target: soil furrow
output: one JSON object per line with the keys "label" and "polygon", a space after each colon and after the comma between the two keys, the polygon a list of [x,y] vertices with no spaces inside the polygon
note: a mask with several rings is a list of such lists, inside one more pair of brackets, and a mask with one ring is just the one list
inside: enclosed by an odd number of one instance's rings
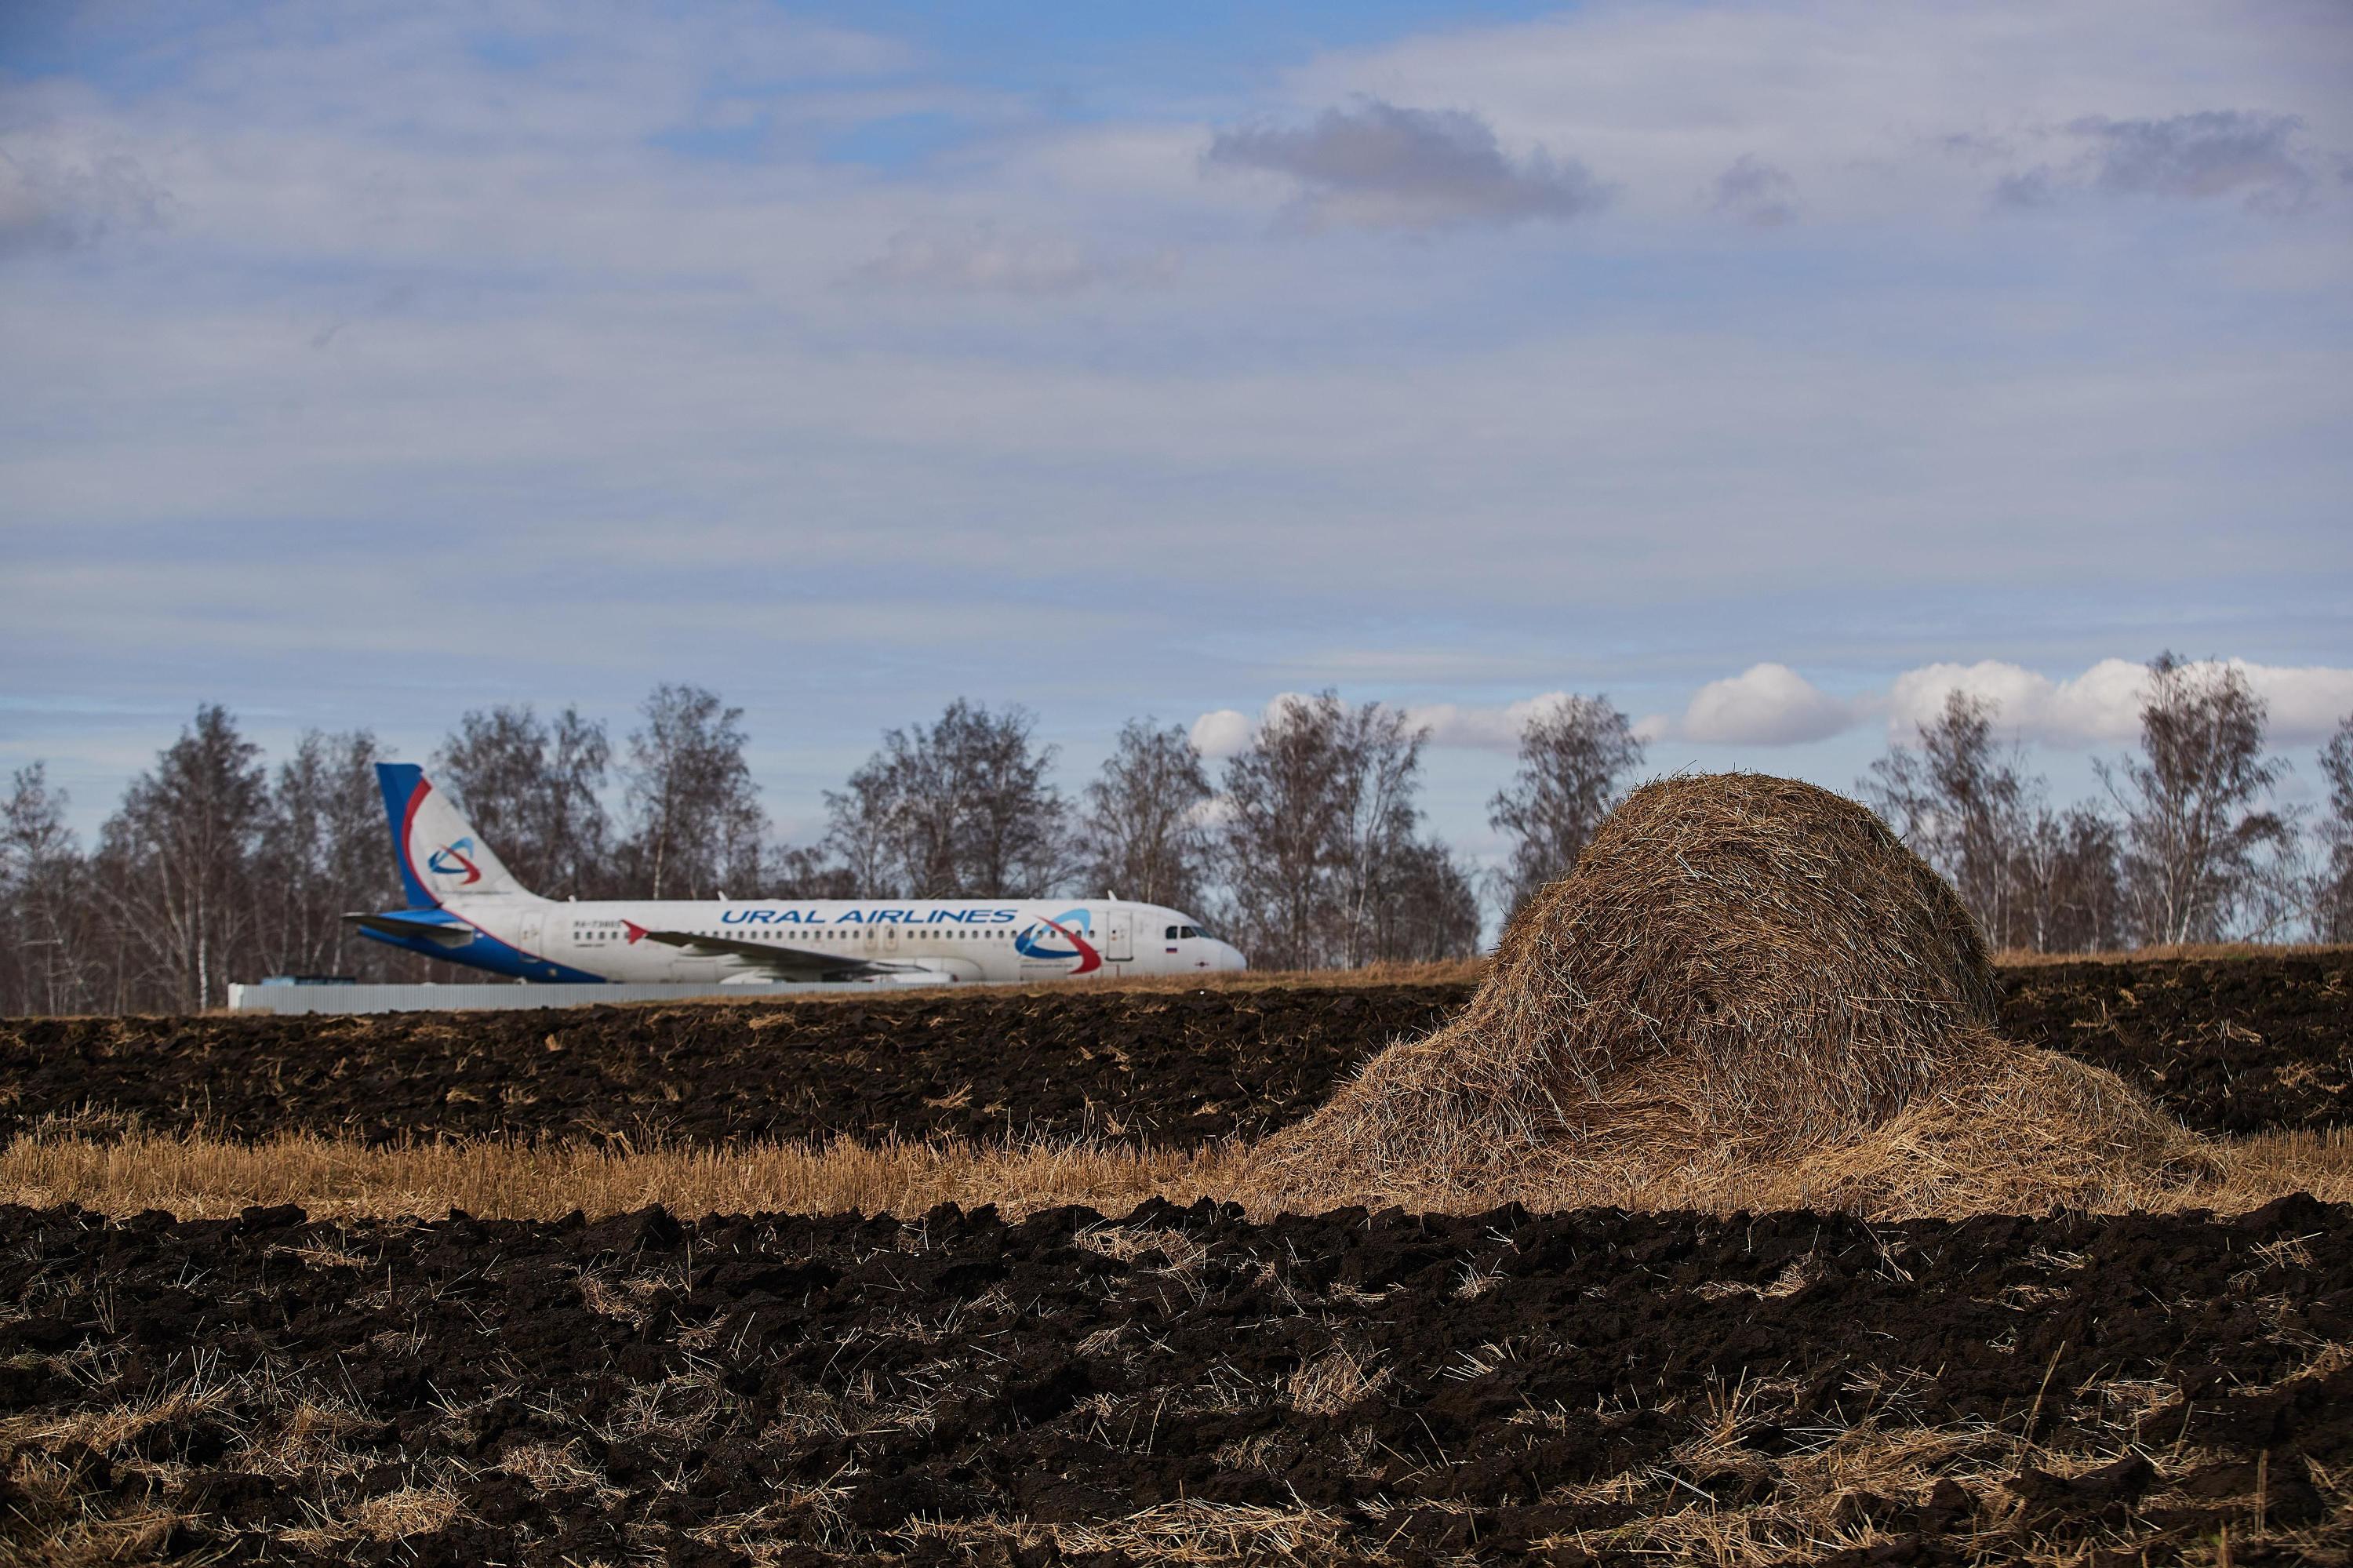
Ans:
{"label": "soil furrow", "polygon": [[[234,1138],[305,1129],[379,1143],[419,1136],[656,1137],[695,1143],[758,1139],[1079,1135],[1180,1145],[1266,1131],[1312,1111],[1356,1065],[1396,1038],[1426,1031],[1462,1006],[1469,983],[1162,991],[1070,988],[812,1001],[353,1018],[0,1020],[0,1134],[84,1113],[94,1128],[131,1115],[163,1131],[202,1126]],[[2194,1129],[2230,1134],[2353,1122],[2353,956],[2332,955],[2072,964],[2008,969],[2002,1022],[2013,1038],[2073,1053],[2141,1083]]]}
{"label": "soil furrow", "polygon": [[1118,1220],[1063,1208],[1015,1224],[944,1208],[911,1222],[756,1215],[682,1224],[656,1209],[599,1222],[310,1223],[290,1208],[208,1223],[0,1210],[0,1528],[135,1552],[429,1563],[1214,1561],[1232,1559],[1556,1561],[1823,1556],[1925,1563],[2205,1549],[2227,1528],[2246,1562],[2320,1543],[2344,1526],[2353,1462],[2353,1211],[2292,1198],[2229,1224],[2191,1216],[1995,1218],[1870,1226],[1842,1216],[1495,1213],[1459,1219],[1349,1211],[1251,1224],[1234,1209],[1151,1202]]}

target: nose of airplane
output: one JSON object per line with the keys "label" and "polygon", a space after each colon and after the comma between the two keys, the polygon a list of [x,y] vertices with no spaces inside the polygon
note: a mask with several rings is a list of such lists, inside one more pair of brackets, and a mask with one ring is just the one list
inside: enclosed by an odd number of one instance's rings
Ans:
{"label": "nose of airplane", "polygon": [[1246,958],[1238,948],[1223,941],[1214,941],[1213,946],[1213,968],[1217,970],[1245,970],[1249,967]]}

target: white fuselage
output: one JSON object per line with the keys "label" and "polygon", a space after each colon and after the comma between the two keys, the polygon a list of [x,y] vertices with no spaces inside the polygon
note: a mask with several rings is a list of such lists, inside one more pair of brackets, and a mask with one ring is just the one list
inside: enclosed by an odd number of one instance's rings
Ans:
{"label": "white fuselage", "polygon": [[[523,895],[448,896],[442,909],[513,952],[502,969],[526,978],[598,979],[616,982],[750,981],[777,978],[758,954],[792,950],[855,964],[892,966],[881,980],[1008,981],[1068,977],[1194,973],[1246,969],[1243,955],[1228,944],[1202,934],[1192,916],[1163,906],[1113,900],[599,901],[561,903]],[[679,935],[712,939],[712,947],[678,945]]]}

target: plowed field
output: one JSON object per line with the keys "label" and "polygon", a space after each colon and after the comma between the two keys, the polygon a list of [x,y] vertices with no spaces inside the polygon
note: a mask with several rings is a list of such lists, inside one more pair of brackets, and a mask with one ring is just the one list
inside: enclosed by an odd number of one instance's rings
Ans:
{"label": "plowed field", "polygon": [[2293,1198],[2245,1217],[1999,1218],[1879,1226],[1808,1213],[1722,1220],[1599,1212],[1421,1219],[1351,1211],[1252,1225],[1235,1211],[1151,1203],[1115,1222],[1065,1208],[1011,1224],[944,1209],[910,1223],[759,1215],[683,1224],[657,1209],[603,1221],[310,1224],[290,1209],[202,1223],[0,1209],[0,1540],[67,1560],[343,1561],[410,1564],[998,1563],[1832,1561],[1881,1563],[2211,1561],[2227,1536],[2239,1563],[2343,1560],[2353,1431],[2353,1213]]}
{"label": "plowed field", "polygon": [[[1356,1065],[1397,1037],[1423,1032],[1468,1000],[1469,983],[1230,987],[1192,992],[1075,987],[776,1001],[381,1017],[0,1020],[0,1134],[76,1113],[252,1138],[296,1128],[382,1142],[419,1136],[498,1134],[681,1140],[1047,1133],[1181,1143],[1264,1132],[1311,1111]],[[2073,1053],[2140,1082],[2195,1129],[2232,1134],[2353,1121],[2353,954],[2079,964],[2010,969],[2002,1024],[2015,1038]]]}
{"label": "plowed field", "polygon": [[[0,1206],[0,1561],[742,1565],[1653,1563],[2353,1562],[2353,1209],[2293,1197],[2233,1220],[2190,1214],[1863,1222],[1840,1214],[1333,1213],[1250,1222],[1238,1208],[1151,1202],[1119,1219],[1062,1207],[1008,1223],[988,1209],[893,1219],[784,1215],[311,1220],[289,1206],[215,1221]],[[1358,1060],[1459,1007],[1465,984],[1013,991],[390,1018],[0,1022],[0,1129],[106,1139],[129,1122],[259,1139],[298,1128],[382,1144],[451,1134],[712,1144],[759,1138],[1059,1134],[1180,1145],[1267,1129],[1310,1110]],[[2236,1133],[2353,1123],[2347,954],[2029,967],[2008,972],[2007,1032],[2116,1068],[2200,1129]]]}

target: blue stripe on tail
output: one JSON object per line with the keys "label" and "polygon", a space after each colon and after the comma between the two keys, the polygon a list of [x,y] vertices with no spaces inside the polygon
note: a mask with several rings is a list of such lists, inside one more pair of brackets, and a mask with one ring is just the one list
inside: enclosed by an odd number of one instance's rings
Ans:
{"label": "blue stripe on tail", "polygon": [[407,842],[407,829],[411,806],[426,785],[421,767],[412,764],[378,763],[375,767],[385,805],[395,854],[409,908],[438,909],[440,904],[421,882],[410,862]]}

